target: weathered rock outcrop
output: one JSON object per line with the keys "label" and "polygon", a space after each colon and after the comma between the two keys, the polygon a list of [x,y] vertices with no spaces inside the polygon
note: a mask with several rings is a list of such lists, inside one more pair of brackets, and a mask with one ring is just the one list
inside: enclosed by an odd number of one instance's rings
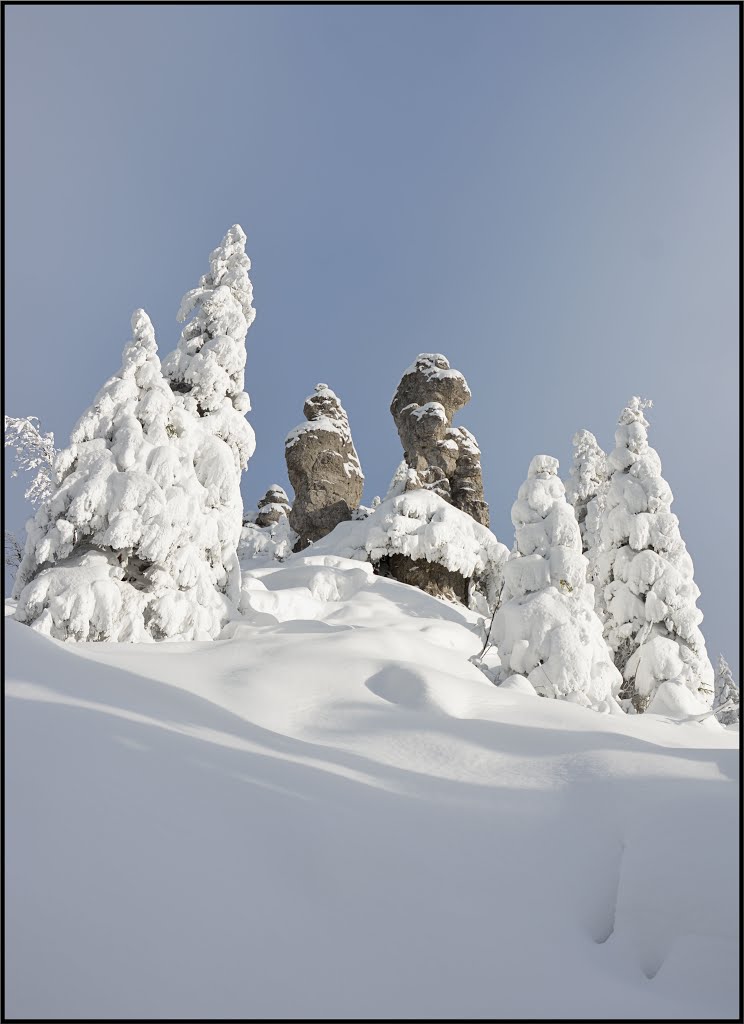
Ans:
{"label": "weathered rock outcrop", "polygon": [[382,557],[374,566],[375,573],[381,576],[388,577],[415,587],[433,596],[444,598],[453,602],[468,606],[469,580],[457,571],[453,571],[438,563],[425,560],[417,560],[402,554],[393,554]]}
{"label": "weathered rock outcrop", "polygon": [[248,512],[244,517],[240,541],[238,548],[238,558],[242,569],[254,566],[257,559],[265,561],[284,561],[291,553],[297,538],[291,529],[288,518],[291,510],[287,494],[281,486],[273,484],[259,501],[256,512]]}
{"label": "weathered rock outcrop", "polygon": [[480,459],[481,452],[474,436],[464,426],[449,429],[449,436],[458,445],[458,453],[454,473],[450,479],[451,499],[453,505],[465,512],[483,526],[489,527],[489,508],[484,498],[482,473]]}
{"label": "weathered rock outcrop", "polygon": [[333,391],[322,383],[317,385],[313,394],[306,399],[303,410],[307,421],[290,432],[284,445],[289,478],[296,495],[289,516],[290,525],[298,536],[294,550],[299,551],[330,533],[341,522],[350,520],[361,499],[364,478],[351,435],[347,414]]}
{"label": "weathered rock outcrop", "polygon": [[[452,427],[452,418],[470,399],[471,393],[463,375],[450,367],[448,360],[441,354],[422,353],[403,375],[391,403],[391,410],[404,451],[404,459],[394,477],[387,497],[392,498],[410,491],[428,490],[484,527],[489,527],[489,511],[484,498],[479,448],[473,435],[465,427]],[[474,596],[470,578],[444,563],[444,551],[437,557],[418,558],[396,552],[380,560],[375,570],[435,595],[466,603]],[[458,536],[452,536],[451,543],[457,546]]]}
{"label": "weathered rock outcrop", "polygon": [[471,393],[463,375],[450,367],[447,358],[440,354],[422,353],[402,377],[390,406],[404,451],[404,460],[409,469],[405,490],[421,488],[433,490],[451,504],[470,515],[482,525],[489,526],[488,506],[484,499],[479,447],[472,434],[463,427],[452,427],[452,418],[470,399]]}
{"label": "weathered rock outcrop", "polygon": [[255,518],[255,522],[257,526],[264,528],[279,522],[282,516],[289,516],[291,508],[287,494],[281,486],[273,484],[259,501]]}

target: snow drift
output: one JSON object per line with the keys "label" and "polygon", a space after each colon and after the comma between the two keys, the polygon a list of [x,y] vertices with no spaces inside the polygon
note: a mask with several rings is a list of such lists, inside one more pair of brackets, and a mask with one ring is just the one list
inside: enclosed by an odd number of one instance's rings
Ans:
{"label": "snow drift", "polygon": [[6,1011],[11,1017],[454,1018],[731,1018],[737,1015],[737,732],[711,721],[686,724],[649,711],[641,717],[598,715],[567,703],[537,698],[517,682],[495,688],[467,659],[480,647],[476,614],[374,574],[367,563],[314,554],[244,571],[244,620],[226,627],[231,637],[207,643],[65,645],[7,619]]}

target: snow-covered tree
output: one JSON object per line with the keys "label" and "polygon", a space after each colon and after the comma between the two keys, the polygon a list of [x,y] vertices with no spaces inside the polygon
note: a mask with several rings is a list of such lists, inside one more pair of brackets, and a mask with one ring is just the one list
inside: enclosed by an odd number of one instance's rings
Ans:
{"label": "snow-covered tree", "polygon": [[14,449],[14,466],[10,477],[17,477],[20,472],[31,472],[33,476],[23,496],[36,508],[51,496],[54,485],[53,467],[57,453],[52,432],[41,433],[38,417],[34,416],[20,418],[5,416],[4,446]]}
{"label": "snow-covered tree", "polygon": [[614,698],[622,683],[603,638],[601,623],[595,612],[593,587],[586,582],[587,561],[582,553],[579,527],[573,509],[566,500],[564,486],[557,474],[559,461],[547,455],[538,455],[530,463],[527,480],[521,486],[511,512],[515,531],[515,547],[504,568],[505,582],[501,603],[494,616],[489,639],[496,647],[501,664],[497,678],[500,683],[515,674],[525,676],[540,695],[568,700],[603,711],[620,710]]}
{"label": "snow-covered tree", "polygon": [[[404,458],[398,466],[391,480],[386,494],[384,500],[396,497],[402,494],[407,490],[413,490],[421,484],[417,476],[416,471],[410,468]],[[411,486],[408,485],[410,480]]]}
{"label": "snow-covered tree", "polygon": [[719,655],[714,682],[715,692],[713,706],[718,721],[723,725],[738,724],[739,720],[739,705],[740,701],[739,688],[734,680],[730,667],[723,656]]}
{"label": "snow-covered tree", "polygon": [[[139,309],[132,318],[133,339],[125,346],[120,372],[106,383],[72,432],[70,446],[59,453],[55,465],[56,489],[27,525],[27,541],[13,594],[20,597],[16,617],[60,639],[98,639],[107,629],[104,620],[110,618],[110,629],[118,638],[123,630],[134,639],[141,638],[143,604],[139,592],[128,586],[119,558],[121,551],[132,549],[143,526],[143,512],[151,514],[154,481],[137,459],[146,427],[136,416],[140,406],[145,416],[153,404],[152,385],[159,380],[160,399],[167,409],[172,403],[171,393],[160,375],[152,326],[145,313]],[[165,419],[154,416],[154,424],[165,432]],[[121,627],[113,625],[117,616]]]}
{"label": "snow-covered tree", "polygon": [[222,551],[214,567],[218,589],[237,605],[240,591],[240,573],[237,549],[241,537],[243,506],[240,490],[241,475],[255,449],[255,434],[244,416],[250,409],[250,399],[243,386],[246,358],[245,337],[255,317],[252,286],[248,273],[252,264],[245,252],[246,235],[239,225],[234,225],[210,256],[210,271],[201,277],[199,285],[184,296],[178,314],[179,322],[191,318],[184,328],[177,347],[163,362],[163,372],[177,398],[177,404],[198,422],[202,438],[194,453],[194,465],[198,479],[208,492],[208,503]]}
{"label": "snow-covered tree", "polygon": [[177,347],[163,362],[163,372],[173,391],[181,395],[185,409],[205,420],[203,427],[230,446],[238,473],[245,468],[255,449],[255,435],[244,416],[250,409],[250,398],[243,388],[246,358],[245,337],[255,317],[252,286],[248,273],[252,264],[245,252],[246,235],[239,225],[234,225],[210,256],[210,271],[201,277],[199,284],[184,295],[178,314],[179,323],[191,317],[184,328]]}
{"label": "snow-covered tree", "polygon": [[23,542],[18,535],[7,529],[4,529],[4,563],[11,570],[13,578],[23,558]]}
{"label": "snow-covered tree", "polygon": [[228,576],[223,564],[224,547],[213,511],[209,477],[198,473],[199,457],[211,439],[177,401],[161,372],[152,324],[143,309],[132,316],[132,338],[124,348],[120,372],[108,380],[72,431],[69,447],[60,452],[55,464],[56,490],[28,524],[26,546],[14,593],[19,597],[16,618],[59,639],[140,641],[165,638],[204,639],[216,636],[231,614],[231,605],[225,596]]}
{"label": "snow-covered tree", "polygon": [[588,515],[588,506],[604,490],[607,480],[606,455],[597,442],[596,437],[589,430],[580,430],[573,436],[573,460],[569,478],[566,487],[566,497],[573,507],[579,524],[582,540],[582,550],[589,560],[591,577],[592,550],[596,543],[595,533],[597,517]]}
{"label": "snow-covered tree", "polygon": [[678,518],[669,510],[674,496],[662,476],[659,456],[647,441],[648,422],[642,411],[650,405],[635,396],[622,412],[615,435],[616,447],[608,457],[609,481],[599,527],[600,550],[596,563],[596,583],[604,613],[605,636],[624,679],[622,697],[631,700],[636,712],[645,711],[660,683],[673,680],[682,682],[710,707],[714,677],[699,624],[703,616],[696,606],[699,591],[693,580],[693,563],[680,536]]}

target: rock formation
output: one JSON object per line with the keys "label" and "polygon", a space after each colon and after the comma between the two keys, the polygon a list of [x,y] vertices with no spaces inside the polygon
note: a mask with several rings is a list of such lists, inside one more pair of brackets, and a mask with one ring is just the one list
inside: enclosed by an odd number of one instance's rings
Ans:
{"label": "rock formation", "polygon": [[296,495],[289,516],[290,525],[298,536],[294,550],[299,551],[328,534],[341,522],[350,520],[361,499],[364,477],[352,439],[347,415],[335,393],[325,384],[317,384],[313,394],[306,399],[303,410],[307,421],[294,429],[286,438],[285,453],[289,478]]}
{"label": "rock formation", "polygon": [[509,552],[488,529],[430,489],[420,488],[384,499],[365,519],[340,524],[334,532],[313,549],[314,553],[327,554],[370,562],[376,574],[389,577],[418,588],[431,595],[462,603],[489,616],[498,601],[503,584],[503,568]]}
{"label": "rock formation", "polygon": [[[489,523],[488,507],[484,499],[479,447],[473,435],[463,427],[452,427],[452,418],[470,399],[471,393],[463,375],[450,367],[448,360],[441,354],[422,353],[403,375],[393,397],[390,407],[404,451],[404,459],[395,473],[384,505],[410,492],[428,492],[445,504],[440,508],[426,506],[421,528],[429,540],[424,544],[395,544],[374,560],[376,572],[387,575],[431,594],[466,604],[485,600],[487,609],[491,607],[497,587],[493,583],[500,573],[462,565],[455,557],[475,523],[487,528]],[[391,534],[394,540],[398,533],[409,541],[413,525],[409,518],[417,520],[423,508],[405,503],[405,514],[396,518]],[[502,547],[486,529],[482,532],[490,544]],[[447,521],[446,530],[439,521],[444,515]],[[448,505],[458,511],[445,514]]]}
{"label": "rock formation", "polygon": [[291,509],[287,494],[281,486],[273,484],[259,501],[255,518],[255,522],[258,527],[265,528],[278,522],[282,516],[289,516]]}
{"label": "rock formation", "polygon": [[281,486],[273,484],[259,501],[256,511],[248,512],[244,517],[240,541],[238,548],[238,557],[242,569],[253,568],[258,560],[268,563],[272,561],[284,561],[291,553],[297,537],[291,529],[288,518],[291,509],[287,494]]}
{"label": "rock formation", "polygon": [[404,451],[404,461],[409,470],[404,490],[429,489],[485,526],[489,524],[488,506],[484,499],[479,447],[472,434],[463,427],[452,427],[452,418],[470,399],[471,393],[463,374],[450,368],[448,360],[441,354],[422,353],[404,374],[397,388],[390,407]]}

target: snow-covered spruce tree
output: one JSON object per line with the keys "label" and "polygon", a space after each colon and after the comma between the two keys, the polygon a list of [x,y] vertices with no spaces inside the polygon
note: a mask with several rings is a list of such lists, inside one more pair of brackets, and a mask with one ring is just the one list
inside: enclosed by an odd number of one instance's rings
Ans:
{"label": "snow-covered spruce tree", "polygon": [[13,594],[19,598],[16,618],[60,639],[142,639],[144,630],[144,591],[129,580],[121,559],[138,549],[144,524],[163,508],[164,498],[147,466],[146,449],[169,443],[164,429],[173,397],[160,373],[152,325],[143,310],[137,310],[132,319],[133,338],[124,348],[121,370],[108,380],[72,431],[70,446],[59,453],[54,468],[56,487],[27,526],[26,546]]}
{"label": "snow-covered spruce tree", "polygon": [[59,454],[55,466],[57,489],[27,525],[27,542],[15,589],[19,602],[15,617],[59,639],[141,641],[166,638],[207,639],[216,636],[231,614],[231,605],[224,594],[226,574],[221,568],[223,551],[207,485],[197,473],[197,455],[204,449],[205,435],[192,416],[180,406],[162,375],[152,325],[142,309],[132,315],[132,339],[124,348],[121,370],[106,383],[72,432],[70,446]]}
{"label": "snow-covered spruce tree", "polygon": [[589,574],[591,579],[591,553],[596,543],[595,531],[598,517],[588,515],[588,505],[603,492],[607,482],[607,468],[606,455],[597,442],[596,437],[589,430],[580,430],[573,436],[573,460],[569,479],[566,484],[566,497],[573,507],[579,524],[582,540],[582,550],[589,560],[590,566]]}
{"label": "snow-covered spruce tree", "polygon": [[51,496],[54,486],[54,475],[53,468],[57,453],[52,432],[41,433],[38,417],[13,417],[5,416],[4,427],[4,446],[14,449],[14,466],[10,477],[16,477],[21,472],[32,472],[33,476],[23,496],[36,508]]}
{"label": "snow-covered spruce tree", "polygon": [[674,496],[662,476],[659,455],[647,442],[648,423],[642,411],[651,404],[634,397],[622,412],[615,435],[616,447],[608,457],[609,481],[599,527],[600,550],[596,562],[596,581],[604,614],[605,636],[624,680],[621,697],[631,700],[636,712],[645,711],[662,682],[681,682],[709,707],[713,696],[713,672],[699,625],[703,616],[696,606],[699,591],[693,580],[693,563],[680,536],[678,518],[669,510]]}
{"label": "snow-covered spruce tree", "polygon": [[197,477],[207,491],[207,501],[221,547],[221,554],[212,567],[216,588],[237,605],[240,593],[240,572],[237,551],[242,528],[243,508],[240,492],[240,477],[255,449],[255,434],[244,416],[250,409],[250,398],[243,388],[246,358],[245,337],[255,315],[252,286],[248,273],[252,264],[245,252],[246,235],[239,225],[234,225],[210,256],[210,271],[200,279],[199,285],[184,296],[177,317],[181,322],[192,316],[182,331],[178,346],[163,362],[163,371],[182,409],[196,420],[201,432],[201,441],[194,453],[194,465]]}
{"label": "snow-covered spruce tree", "polygon": [[734,680],[730,667],[723,656],[719,655],[714,682],[715,693],[713,706],[714,710],[730,705],[726,710],[716,711],[716,718],[722,725],[739,724],[739,705],[740,701],[739,688]]}
{"label": "snow-covered spruce tree", "polygon": [[557,474],[559,461],[547,455],[538,455],[530,463],[527,480],[521,485],[511,513],[515,531],[515,547],[504,568],[505,583],[500,606],[494,616],[489,640],[496,646],[501,663],[497,679],[500,683],[515,673],[526,677],[540,695],[567,700],[603,711],[620,710],[614,698],[622,683],[603,638],[601,623],[595,612],[593,587],[586,582],[587,560],[582,554],[580,531],[573,509],[566,500],[564,486]]}

